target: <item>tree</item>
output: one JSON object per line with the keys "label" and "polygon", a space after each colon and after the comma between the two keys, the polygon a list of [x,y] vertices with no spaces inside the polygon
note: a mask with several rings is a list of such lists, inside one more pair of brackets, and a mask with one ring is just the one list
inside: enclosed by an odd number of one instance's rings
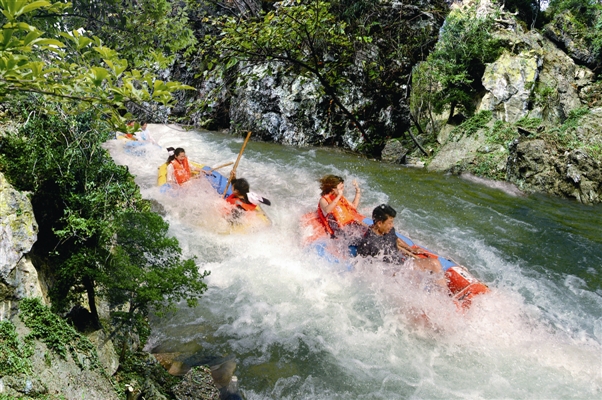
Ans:
{"label": "tree", "polygon": [[493,27],[493,22],[490,17],[480,18],[474,18],[474,10],[461,14],[457,12],[449,15],[442,29],[439,41],[423,65],[414,69],[413,80],[413,90],[416,95],[413,107],[416,109],[418,99],[424,97],[428,98],[429,105],[424,110],[440,113],[445,109],[449,109],[448,122],[459,111],[471,116],[474,112],[474,96],[481,88],[480,80],[484,72],[486,63],[491,62],[498,58],[502,50],[498,40],[491,35],[490,31]]}
{"label": "tree", "polygon": [[[237,76],[252,77],[251,66],[273,62],[283,64],[288,72],[298,75],[305,75],[317,79],[326,95],[344,114],[364,137],[366,130],[351,109],[341,99],[341,92],[350,79],[344,72],[353,64],[354,52],[354,43],[345,31],[346,25],[329,12],[329,3],[318,0],[306,2],[298,1],[290,5],[282,5],[268,12],[264,12],[259,18],[223,17],[209,20],[219,32],[215,34],[209,34],[200,40],[199,48],[207,69],[205,75],[217,68],[223,77],[235,69],[241,70]],[[371,41],[369,36],[357,40]]]}
{"label": "tree", "polygon": [[106,46],[116,50],[134,66],[147,60],[148,53],[155,52],[172,56],[181,51],[185,53],[192,50],[196,42],[188,16],[188,0],[175,1],[167,0],[73,0],[73,10],[62,18],[68,21],[70,26],[81,27],[102,39]]}
{"label": "tree", "polygon": [[[110,266],[99,280],[104,286],[109,302],[117,307],[127,305],[127,311],[115,312],[114,316],[120,321],[121,332],[126,332],[126,336],[133,331],[144,337],[144,322],[151,306],[156,313],[165,307],[172,308],[175,303],[185,299],[190,307],[197,305],[197,298],[207,289],[203,280],[210,272],[200,273],[193,259],[182,260],[180,248],[176,239],[167,236],[168,224],[155,213],[127,211],[116,220],[116,235],[111,255]],[[125,351],[126,340],[123,340],[123,351]]]}
{"label": "tree", "polygon": [[77,103],[76,113],[94,107],[100,107],[116,129],[127,130],[122,115],[128,102],[140,103],[150,101],[168,104],[172,101],[172,93],[177,90],[193,89],[177,82],[165,82],[156,78],[151,72],[134,69],[129,69],[128,61],[120,57],[117,52],[105,46],[99,38],[87,36],[79,30],[63,31],[53,26],[47,35],[29,22],[42,12],[60,16],[68,8],[69,4],[53,3],[43,0],[0,0],[0,6],[3,16],[0,20],[3,25],[0,31],[0,101],[10,96],[31,93],[38,93],[64,102]]}

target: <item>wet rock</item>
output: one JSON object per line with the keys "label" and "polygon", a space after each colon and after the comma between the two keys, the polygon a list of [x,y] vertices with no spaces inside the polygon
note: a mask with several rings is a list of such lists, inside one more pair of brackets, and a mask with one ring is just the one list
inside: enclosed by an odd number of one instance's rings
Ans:
{"label": "wet rock", "polygon": [[181,382],[173,388],[173,392],[178,400],[220,400],[220,392],[214,383],[211,374],[211,370],[205,366],[198,366],[193,368],[186,374]]}
{"label": "wet rock", "polygon": [[389,140],[386,144],[382,151],[381,156],[381,160],[395,164],[405,164],[408,151],[401,143],[399,140]]}

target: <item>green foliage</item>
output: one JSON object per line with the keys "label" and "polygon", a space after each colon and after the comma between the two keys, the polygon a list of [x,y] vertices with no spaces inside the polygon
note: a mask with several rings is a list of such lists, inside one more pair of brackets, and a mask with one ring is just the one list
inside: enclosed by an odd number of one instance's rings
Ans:
{"label": "green foliage", "polygon": [[138,189],[126,168],[115,164],[102,146],[109,133],[105,125],[97,121],[97,115],[91,111],[75,116],[61,113],[62,108],[45,105],[47,110],[53,110],[55,114],[46,115],[37,111],[38,103],[34,102],[29,108],[24,108],[23,113],[29,116],[29,120],[18,133],[0,138],[1,148],[0,163],[8,179],[20,190],[33,192],[31,200],[39,227],[38,241],[33,249],[40,254],[49,254],[49,261],[57,267],[55,284],[51,293],[54,308],[60,309],[65,306],[84,289],[84,283],[89,290],[107,255],[108,239],[111,235],[112,221],[123,208],[138,207],[141,200]]}
{"label": "green foliage", "polygon": [[551,0],[546,13],[550,19],[562,17],[563,29],[572,34],[577,42],[583,41],[585,46],[592,52],[598,65],[602,64],[602,4],[597,0]]}
{"label": "green foliage", "polygon": [[516,122],[515,125],[526,129],[526,130],[533,131],[540,127],[542,123],[542,119],[538,118],[523,117]]}
{"label": "green foliage", "polygon": [[[95,346],[85,337],[80,334],[71,326],[41,303],[39,299],[23,299],[20,304],[20,317],[23,322],[31,331],[27,337],[39,340],[46,344],[48,348],[63,358],[70,354],[74,362],[82,369],[90,368],[95,369],[100,367]],[[86,363],[82,362],[81,354],[87,358]]]}
{"label": "green foliage", "polygon": [[23,374],[27,375],[32,373],[32,364],[30,358],[33,354],[34,350],[31,340],[27,339],[24,342],[20,340],[13,324],[8,321],[0,321],[0,377],[8,375]]}
{"label": "green foliage", "polygon": [[[126,1],[116,0],[73,0],[73,14],[66,18],[68,24],[74,28],[81,27],[102,39],[106,46],[116,50],[133,65],[139,65],[147,62],[148,53],[155,53],[159,56],[168,55],[167,63],[172,63],[173,55],[182,50],[185,55],[193,50],[196,42],[188,17],[189,1],[151,0]],[[163,64],[162,69],[167,65]]]}
{"label": "green foliage", "polygon": [[[507,156],[507,152],[490,152],[492,153],[477,154],[474,160],[466,166],[466,169],[474,175],[494,180],[505,180],[506,175],[505,162]],[[500,163],[503,166],[500,168]]]}
{"label": "green foliage", "polygon": [[68,107],[76,112],[92,108],[100,108],[108,116],[115,127],[126,131],[124,120],[119,112],[125,110],[127,102],[137,102],[151,101],[167,104],[172,100],[171,95],[173,91],[190,88],[177,82],[163,82],[150,73],[130,68],[128,61],[120,57],[117,52],[105,46],[98,37],[88,37],[76,29],[70,30],[61,30],[56,27],[64,25],[59,21],[55,24],[48,24],[46,34],[30,21],[40,22],[36,17],[41,13],[60,16],[69,7],[69,3],[27,0],[2,0],[0,4],[2,29],[0,31],[0,101],[12,97],[30,93],[42,94],[67,103],[77,103],[78,108]]}
{"label": "green foliage", "polygon": [[494,124],[490,131],[486,132],[486,139],[487,143],[494,144],[499,144],[505,146],[507,146],[511,140],[512,140],[517,136],[517,132],[515,127],[511,124],[503,121],[498,120]]}
{"label": "green foliage", "polygon": [[122,393],[127,393],[125,385],[136,382],[138,387],[144,387],[145,382],[148,378],[148,376],[152,376],[153,382],[157,383],[162,393],[168,398],[176,398],[170,390],[181,381],[181,378],[170,375],[164,367],[158,363],[148,363],[148,353],[142,352],[138,353],[126,352],[126,355],[120,361],[120,366],[115,375],[115,379],[117,384],[118,390]]}
{"label": "green foliage", "polygon": [[157,314],[164,309],[173,309],[176,303],[186,300],[189,307],[195,306],[199,297],[207,289],[203,280],[210,272],[200,273],[193,259],[182,260],[182,252],[175,238],[167,236],[168,224],[156,213],[127,211],[119,216],[115,225],[115,246],[112,252],[111,266],[100,280],[107,289],[107,297],[111,304],[116,305],[128,304],[128,312],[114,312],[113,315],[129,333],[133,328],[141,337],[143,343],[148,335],[148,330],[145,324],[145,318],[151,306]]}
{"label": "green foliage", "polygon": [[576,133],[576,128],[579,126],[581,118],[585,115],[591,113],[588,107],[582,107],[570,111],[568,116],[561,126],[552,128],[547,130],[542,133],[542,137],[560,147],[568,150],[585,147],[585,145]]}
{"label": "green foliage", "polygon": [[492,111],[481,111],[459,125],[450,132],[450,140],[457,140],[463,137],[471,135],[486,127],[492,117]]}
{"label": "green foliage", "polygon": [[[59,108],[53,116],[39,113],[35,102],[31,110],[24,107],[23,112],[29,119],[17,134],[8,134],[0,138],[0,168],[4,170],[6,177],[19,189],[33,192],[31,200],[39,227],[38,241],[33,250],[54,266],[51,295],[54,308],[60,310],[72,303],[85,291],[90,305],[94,307],[96,294],[107,296],[117,308],[129,303],[128,321],[134,324],[137,310],[144,314],[149,306],[158,307],[165,301],[167,305],[186,299],[191,306],[206,287],[202,280],[207,275],[199,273],[193,260],[183,260],[176,239],[166,237],[167,226],[158,215],[148,213],[148,203],[142,200],[137,185],[125,167],[116,165],[101,145],[110,133],[93,112],[73,116],[61,113]],[[97,321],[97,315],[94,308],[90,310]],[[143,323],[136,325],[143,331]]]}
{"label": "green foliage", "polygon": [[449,107],[449,119],[457,112],[461,112],[471,116],[474,111],[474,97],[481,88],[480,79],[485,69],[486,64],[498,58],[502,50],[499,40],[494,38],[490,32],[494,25],[493,17],[475,18],[473,9],[462,13],[458,12],[449,15],[442,29],[438,44],[423,65],[419,65],[414,69],[412,85],[413,91],[411,102],[412,109],[424,113],[428,113],[427,118],[432,118],[431,112],[440,113],[445,109]]}

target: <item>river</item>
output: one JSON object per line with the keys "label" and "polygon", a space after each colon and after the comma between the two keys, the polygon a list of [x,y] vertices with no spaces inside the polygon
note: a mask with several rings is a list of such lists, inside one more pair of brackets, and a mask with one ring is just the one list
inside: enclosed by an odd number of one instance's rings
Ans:
{"label": "river", "polygon": [[[595,399],[602,396],[602,206],[584,206],[575,202],[538,195],[523,196],[454,176],[376,162],[331,149],[287,147],[271,143],[249,142],[237,171],[239,177],[246,177],[254,191],[271,200],[272,205],[264,208],[274,225],[245,234],[224,234],[227,226],[219,214],[224,201],[202,181],[176,195],[161,192],[156,185],[156,167],[167,158],[166,146],[184,147],[189,158],[212,167],[235,159],[244,140],[220,133],[188,131],[152,124],[148,129],[161,146],[148,146],[141,156],[126,152],[118,140],[107,144],[117,163],[128,165],[145,198],[156,200],[165,207],[165,217],[187,256],[196,256],[200,269],[212,271],[207,280],[209,288],[195,309],[183,305],[175,314],[153,319],[153,332],[147,348],[236,357],[240,391],[248,399]],[[379,272],[378,264],[359,263],[352,269],[328,262],[300,246],[299,218],[316,207],[319,196],[318,177],[328,173],[338,174],[350,182],[355,178],[363,190],[359,210],[367,216],[377,204],[388,203],[397,210],[396,229],[421,244],[460,263],[491,288],[491,292],[476,298],[467,313],[459,313],[448,298]],[[432,323],[426,326],[415,317],[424,312]]]}

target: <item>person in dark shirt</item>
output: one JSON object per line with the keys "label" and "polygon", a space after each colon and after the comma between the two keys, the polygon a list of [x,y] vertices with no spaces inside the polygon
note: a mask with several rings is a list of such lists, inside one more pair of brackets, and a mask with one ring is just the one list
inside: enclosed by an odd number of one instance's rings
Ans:
{"label": "person in dark shirt", "polygon": [[[382,257],[382,261],[386,263],[401,265],[408,261],[420,269],[440,275],[442,275],[442,267],[439,261],[434,258],[418,258],[415,256],[426,254],[420,249],[411,247],[398,237],[397,237],[394,226],[394,219],[397,213],[393,208],[386,204],[381,204],[374,209],[372,213],[373,224],[357,244],[357,252],[359,256],[366,257]],[[439,279],[438,282],[441,286],[446,286],[445,279]]]}

